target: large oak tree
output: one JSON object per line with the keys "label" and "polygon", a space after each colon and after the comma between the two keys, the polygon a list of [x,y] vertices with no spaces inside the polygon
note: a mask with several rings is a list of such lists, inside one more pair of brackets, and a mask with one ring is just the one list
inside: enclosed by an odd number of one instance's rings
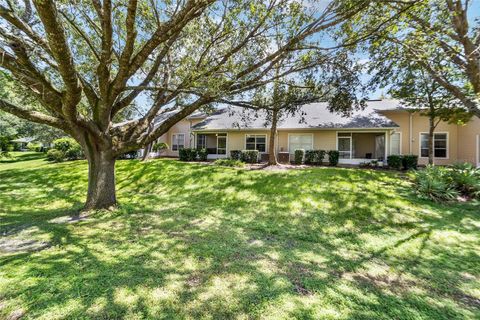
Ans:
{"label": "large oak tree", "polygon": [[[331,1],[325,6],[314,2],[305,7],[303,1],[281,0],[258,1],[248,0],[79,0],[71,1],[35,0],[13,1],[0,1],[0,68],[8,72],[22,88],[38,101],[39,107],[28,108],[0,98],[0,109],[24,119],[61,129],[79,142],[85,151],[89,166],[89,179],[86,209],[108,208],[116,204],[114,167],[116,157],[153,142],[177,122],[201,107],[250,90],[283,76],[301,71],[308,65],[311,50],[318,50],[314,44],[318,39],[318,33],[339,25],[362,10],[367,1]],[[128,122],[119,122],[117,116],[135,102],[144,104],[142,116]],[[275,75],[272,71],[285,55],[295,57],[281,75]],[[179,110],[158,126],[152,125],[158,114],[171,109]],[[279,31],[284,35],[280,44],[272,46],[272,40]]]}

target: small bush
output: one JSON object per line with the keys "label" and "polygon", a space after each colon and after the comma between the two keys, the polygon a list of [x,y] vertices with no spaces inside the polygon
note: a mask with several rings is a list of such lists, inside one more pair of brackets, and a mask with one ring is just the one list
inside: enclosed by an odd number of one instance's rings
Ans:
{"label": "small bush", "polygon": [[436,202],[446,202],[454,200],[458,197],[459,193],[449,181],[449,172],[447,168],[428,165],[424,170],[414,171],[412,173],[413,183],[416,194],[421,198],[432,200]]}
{"label": "small bush", "polygon": [[160,152],[164,150],[168,149],[169,146],[166,143],[162,142],[158,142],[160,143],[155,143],[152,148],[152,151],[155,152]]}
{"label": "small bush", "polygon": [[35,152],[39,152],[40,148],[41,148],[41,144],[39,143],[29,142],[27,145],[27,149],[30,151]]}
{"label": "small bush", "polygon": [[125,153],[119,156],[118,159],[121,160],[127,160],[136,159],[138,155],[138,152],[136,151],[132,151]]}
{"label": "small bush", "polygon": [[256,150],[242,150],[241,153],[241,161],[247,163],[257,163],[258,161],[259,156],[259,152]]}
{"label": "small bush", "polygon": [[403,160],[401,155],[391,155],[387,157],[387,162],[388,166],[392,169],[399,170],[401,170],[403,165]]}
{"label": "small bush", "polygon": [[77,160],[82,159],[84,158],[84,154],[82,149],[80,145],[77,143],[72,145],[71,146],[65,153],[65,157],[69,160]]}
{"label": "small bush", "polygon": [[183,161],[187,161],[187,162],[191,161],[195,161],[197,157],[197,150],[193,148],[184,148],[179,150],[179,160]]}
{"label": "small bush", "polygon": [[203,148],[198,150],[198,157],[200,161],[207,161],[208,155],[208,150],[205,148]]}
{"label": "small bush", "polygon": [[242,151],[240,150],[231,150],[230,153],[230,158],[234,160],[241,160],[242,155]]}
{"label": "small bush", "polygon": [[331,166],[337,166],[339,161],[339,155],[340,157],[339,151],[335,150],[331,150],[327,152],[328,156],[329,164]]}
{"label": "small bush", "polygon": [[74,146],[79,144],[72,138],[59,138],[61,139],[57,139],[53,142],[54,146],[53,148],[63,152],[67,152],[69,148],[76,147],[77,146]]}
{"label": "small bush", "polygon": [[402,156],[402,161],[403,169],[406,170],[415,169],[416,171],[418,164],[418,156],[416,155],[406,155]]}
{"label": "small bush", "polygon": [[305,163],[308,164],[313,164],[315,165],[322,164],[323,160],[325,156],[325,151],[323,150],[306,150],[305,153]]}
{"label": "small bush", "polygon": [[47,153],[47,159],[48,161],[57,162],[62,162],[66,160],[66,157],[65,152],[61,151],[57,149],[49,149]]}
{"label": "small bush", "polygon": [[463,195],[472,198],[480,198],[480,169],[476,168],[476,167],[469,163],[459,163],[452,166],[449,172],[449,179],[452,185]]}
{"label": "small bush", "polygon": [[244,167],[245,163],[239,160],[231,159],[216,159],[214,163],[219,166],[236,167]]}
{"label": "small bush", "polygon": [[294,164],[299,165],[301,165],[302,164],[305,153],[305,150],[301,149],[299,149],[294,151]]}

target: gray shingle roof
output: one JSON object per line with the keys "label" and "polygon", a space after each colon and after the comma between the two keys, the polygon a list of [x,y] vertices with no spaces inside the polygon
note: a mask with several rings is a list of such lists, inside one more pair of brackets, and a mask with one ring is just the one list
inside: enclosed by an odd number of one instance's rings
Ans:
{"label": "gray shingle roof", "polygon": [[[395,110],[401,109],[401,103],[397,100],[389,99],[381,100],[369,101],[366,108],[363,110],[354,111],[351,116],[345,117],[337,113],[330,112],[327,107],[327,103],[315,103],[302,106],[299,111],[293,115],[289,115],[280,121],[277,129],[324,129],[389,128],[398,127],[398,125],[376,111]],[[265,112],[256,112],[251,110],[247,110],[237,107],[230,106],[219,110],[209,116],[203,121],[192,127],[196,131],[208,130],[261,129],[270,128]]]}

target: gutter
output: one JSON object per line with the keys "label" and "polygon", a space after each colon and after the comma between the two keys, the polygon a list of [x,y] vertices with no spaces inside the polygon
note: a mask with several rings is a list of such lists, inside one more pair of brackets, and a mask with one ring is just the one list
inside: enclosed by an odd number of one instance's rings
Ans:
{"label": "gutter", "polygon": [[409,116],[409,154],[412,154],[412,143],[413,135],[412,137],[413,123],[413,115],[410,111]]}

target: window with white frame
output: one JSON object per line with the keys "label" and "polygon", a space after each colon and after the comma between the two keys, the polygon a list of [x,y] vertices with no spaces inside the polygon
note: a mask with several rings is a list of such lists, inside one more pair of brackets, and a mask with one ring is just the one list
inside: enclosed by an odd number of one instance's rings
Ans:
{"label": "window with white frame", "polygon": [[301,150],[299,149],[307,150],[311,150],[313,147],[313,135],[311,134],[292,134],[290,135],[289,136],[289,152],[290,154],[294,154],[295,150]]}
{"label": "window with white frame", "polygon": [[266,152],[266,135],[246,135],[245,140],[246,138],[245,142],[246,150],[256,150],[260,152]]}
{"label": "window with white frame", "polygon": [[172,149],[173,151],[177,151],[184,148],[185,146],[185,134],[181,133],[177,134],[173,134],[172,137]]}
{"label": "window with white frame", "polygon": [[392,133],[390,137],[390,154],[393,155],[400,155],[401,153],[401,133],[399,132],[394,132],[396,133]]}
{"label": "window with white frame", "polygon": [[[434,157],[437,158],[448,158],[448,133],[434,133],[433,141]],[[429,133],[421,133],[420,150],[420,157],[429,157]]]}

